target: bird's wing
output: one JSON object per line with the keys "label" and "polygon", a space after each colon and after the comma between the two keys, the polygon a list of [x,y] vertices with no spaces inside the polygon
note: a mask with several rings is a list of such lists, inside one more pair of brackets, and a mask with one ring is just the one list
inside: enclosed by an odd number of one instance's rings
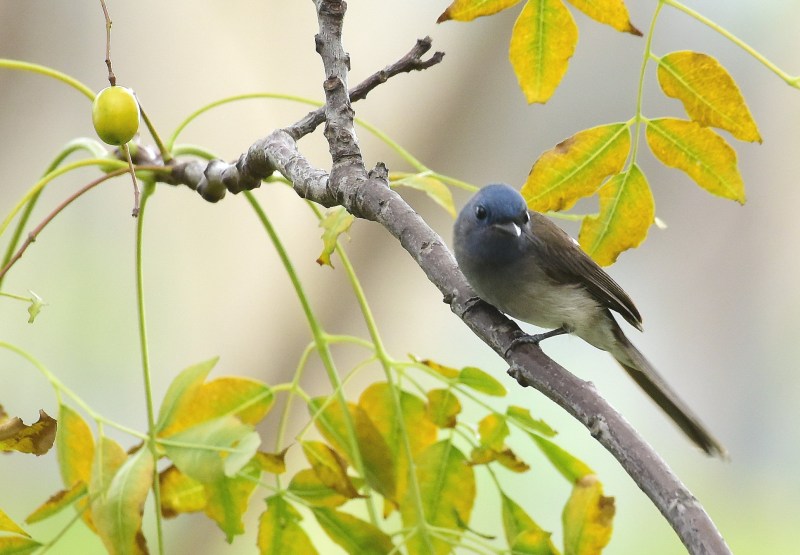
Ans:
{"label": "bird's wing", "polygon": [[543,215],[530,210],[530,221],[523,229],[523,236],[540,247],[549,262],[541,267],[552,279],[564,283],[580,284],[604,306],[619,313],[632,325],[638,329],[642,330],[642,319],[633,302],[627,294],[602,268],[589,257],[569,235]]}

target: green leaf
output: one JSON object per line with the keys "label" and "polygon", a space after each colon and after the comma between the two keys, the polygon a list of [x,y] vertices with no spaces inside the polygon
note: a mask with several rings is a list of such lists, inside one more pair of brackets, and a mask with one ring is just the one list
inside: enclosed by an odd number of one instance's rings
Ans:
{"label": "green leaf", "polygon": [[301,443],[303,451],[313,470],[323,484],[344,496],[348,498],[354,498],[360,496],[347,474],[346,464],[341,456],[327,445],[318,441],[305,441]]}
{"label": "green leaf", "polygon": [[427,196],[446,211],[454,218],[456,217],[456,212],[452,194],[449,188],[443,182],[436,178],[428,175],[420,174],[411,174],[390,172],[389,177],[391,187],[404,186],[424,192]]}
{"label": "green leaf", "polygon": [[606,266],[614,263],[619,255],[624,251],[636,247],[643,242],[655,218],[655,206],[652,193],[645,177],[638,166],[634,164],[624,173],[616,175],[600,189],[599,196],[600,211],[598,215],[584,217],[579,236],[579,244],[598,264]]}
{"label": "green leaf", "polygon": [[234,416],[227,416],[199,424],[171,436],[170,442],[162,445],[168,456],[184,474],[204,484],[213,483],[225,477],[233,476],[254,457],[261,440],[259,435],[254,431],[252,426],[242,423]]}
{"label": "green leaf", "polygon": [[569,60],[574,52],[578,37],[577,27],[570,13],[560,0],[529,0],[525,5],[514,25],[509,50],[509,57],[520,85],[529,103],[537,102],[544,103],[551,97],[566,72]]}
{"label": "green leaf", "polygon": [[324,217],[319,224],[323,229],[322,239],[323,241],[323,250],[317,260],[317,264],[333,267],[330,256],[336,248],[338,239],[341,234],[347,232],[356,218],[351,214],[342,206],[335,206],[327,211]]}
{"label": "green leaf", "polygon": [[427,416],[435,425],[441,428],[454,428],[457,421],[457,416],[461,411],[461,405],[457,396],[452,393],[449,389],[432,389],[427,392],[428,403],[427,410]]}
{"label": "green leaf", "polygon": [[502,517],[505,536],[508,544],[514,554],[527,555],[558,555],[559,551],[550,539],[551,533],[545,531],[526,513],[524,509],[501,491],[502,503]]}
{"label": "green leaf", "polygon": [[26,537],[13,536],[9,537],[0,537],[0,555],[25,555],[32,554],[42,546],[41,543]]}
{"label": "green leaf", "polygon": [[508,405],[506,412],[506,416],[524,429],[535,432],[539,434],[552,437],[558,433],[541,419],[534,419],[531,415],[529,409],[513,405]]}
{"label": "green leaf", "polygon": [[126,460],[113,475],[107,488],[92,499],[92,519],[99,535],[109,552],[113,554],[132,554],[147,553],[144,537],[141,530],[143,507],[153,481],[154,462],[151,452],[143,448]]}
{"label": "green leaf", "polygon": [[161,405],[155,430],[160,434],[166,429],[173,425],[182,412],[186,412],[186,407],[196,389],[200,387],[219,359],[215,358],[196,364],[185,369],[178,374],[169,386]]}
{"label": "green leaf", "polygon": [[722,137],[710,129],[701,126],[696,122],[667,118],[648,120],[646,133],[647,141],[654,155],[665,165],[677,168],[685,172],[699,185],[712,194],[736,201],[741,204],[745,203],[744,183],[738,170],[736,152]]}
{"label": "green leaf", "polygon": [[564,210],[570,208],[580,199],[595,194],[606,178],[621,171],[630,152],[630,132],[627,123],[614,123],[583,130],[563,141],[550,150],[542,154],[534,164],[520,192],[531,209],[542,212]]}
{"label": "green leaf", "polygon": [[257,542],[260,553],[264,555],[317,555],[317,551],[314,547],[303,528],[298,524],[302,519],[298,511],[277,494],[266,499],[267,509],[260,517],[258,536]]}
{"label": "green leaf", "polygon": [[680,100],[690,118],[701,125],[725,129],[738,139],[753,142],[762,140],[755,122],[735,81],[723,66],[713,57],[703,53],[688,51],[678,51],[666,55],[659,60],[658,71],[659,84],[666,95]]}
{"label": "green leaf", "polygon": [[[464,525],[469,523],[476,492],[474,473],[465,456],[449,441],[445,440],[430,446],[418,456],[415,462],[416,471],[424,514],[420,515],[411,499],[407,499],[401,503],[401,514],[404,526],[410,528],[417,527],[423,518],[429,525],[460,531]],[[452,545],[444,540],[417,533],[408,540],[409,554],[424,553],[445,554],[451,551]],[[433,549],[429,551],[426,546],[428,540]]]}
{"label": "green leaf", "polygon": [[499,381],[489,374],[478,368],[469,366],[463,368],[458,375],[458,382],[484,394],[501,397],[508,393],[505,388]]}
{"label": "green leaf", "polygon": [[347,513],[328,508],[313,508],[312,510],[318,522],[329,537],[351,555],[382,555],[390,552],[395,548],[389,536],[372,524],[359,519]]}
{"label": "green leaf", "polygon": [[581,461],[554,443],[546,439],[535,434],[529,434],[530,436],[552,464],[570,483],[574,483],[586,476],[594,474],[594,471]]}
{"label": "green leaf", "polygon": [[27,310],[28,310],[29,316],[28,323],[33,323],[43,307],[47,304],[44,303],[42,298],[32,291],[28,290],[31,296],[30,300],[30,304]]}
{"label": "green leaf", "polygon": [[249,505],[249,500],[256,487],[260,474],[260,470],[255,462],[251,462],[240,471],[241,476],[231,477],[224,477],[213,482],[204,484],[204,488],[207,496],[207,502],[204,508],[205,514],[217,523],[221,530],[225,533],[228,543],[232,542],[235,535],[244,534],[243,516]]}
{"label": "green leaf", "polygon": [[207,505],[207,495],[203,484],[182,473],[178,468],[173,465],[161,472],[159,476],[161,507],[161,512],[164,517],[169,518],[177,516],[181,514],[202,511]]}
{"label": "green leaf", "polygon": [[569,0],[569,2],[588,16],[593,19],[601,23],[609,25],[618,31],[630,33],[637,36],[642,36],[641,31],[634,27],[630,21],[628,10],[622,0]]}
{"label": "green leaf", "polygon": [[450,6],[437,18],[437,24],[448,20],[465,21],[470,21],[478,17],[491,15],[517,4],[521,0],[454,0]]}
{"label": "green leaf", "polygon": [[322,483],[319,477],[315,471],[311,469],[304,469],[297,472],[293,477],[289,485],[289,491],[309,504],[313,506],[324,507],[337,507],[345,503],[349,499]]}
{"label": "green leaf", "polygon": [[610,540],[612,531],[612,523],[615,511],[614,498],[603,496],[602,485],[595,475],[588,475],[577,481],[562,514],[564,537],[565,555],[590,555],[599,554]]}

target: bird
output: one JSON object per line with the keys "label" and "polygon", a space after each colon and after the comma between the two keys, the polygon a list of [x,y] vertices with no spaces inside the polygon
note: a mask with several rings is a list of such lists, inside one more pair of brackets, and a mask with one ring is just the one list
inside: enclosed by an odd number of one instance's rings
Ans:
{"label": "bird", "polygon": [[709,455],[727,459],[727,451],[627,337],[613,315],[612,310],[638,330],[642,332],[642,317],[628,294],[595,262],[583,251],[574,239],[544,215],[529,209],[521,194],[507,184],[490,184],[480,189],[461,210],[454,225],[453,241],[456,260],[467,281],[479,297],[510,317],[551,331],[521,338],[521,340],[538,344],[542,339],[563,334],[574,334],[596,348],[609,352],[634,380],[696,445]]}

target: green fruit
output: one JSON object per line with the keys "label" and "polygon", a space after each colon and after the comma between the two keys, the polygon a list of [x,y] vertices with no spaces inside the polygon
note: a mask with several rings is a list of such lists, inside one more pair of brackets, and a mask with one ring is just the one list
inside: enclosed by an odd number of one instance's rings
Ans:
{"label": "green fruit", "polygon": [[95,130],[100,139],[108,144],[119,146],[125,144],[131,140],[138,131],[140,114],[138,103],[131,89],[119,86],[111,86],[104,89],[97,94],[94,101],[92,111],[92,118]]}

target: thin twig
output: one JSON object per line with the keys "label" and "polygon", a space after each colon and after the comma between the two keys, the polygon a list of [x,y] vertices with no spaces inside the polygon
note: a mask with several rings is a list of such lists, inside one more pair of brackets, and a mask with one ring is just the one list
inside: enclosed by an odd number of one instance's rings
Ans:
{"label": "thin twig", "polygon": [[111,86],[116,86],[116,78],[112,68],[111,53],[111,34],[112,22],[106,5],[104,0],[100,0],[100,2],[106,23],[106,54],[105,63],[108,69],[108,80]]}
{"label": "thin twig", "polygon": [[[10,269],[22,256],[27,249],[36,239],[45,227],[61,212],[75,200],[93,188],[110,179],[129,172],[129,168],[120,168],[104,175],[92,181],[65,199],[55,208],[27,235],[26,239],[20,246],[20,247],[7,263],[0,271],[0,278],[1,280]],[[164,171],[164,168],[159,166],[141,166],[136,168],[137,170],[148,171]]]}

